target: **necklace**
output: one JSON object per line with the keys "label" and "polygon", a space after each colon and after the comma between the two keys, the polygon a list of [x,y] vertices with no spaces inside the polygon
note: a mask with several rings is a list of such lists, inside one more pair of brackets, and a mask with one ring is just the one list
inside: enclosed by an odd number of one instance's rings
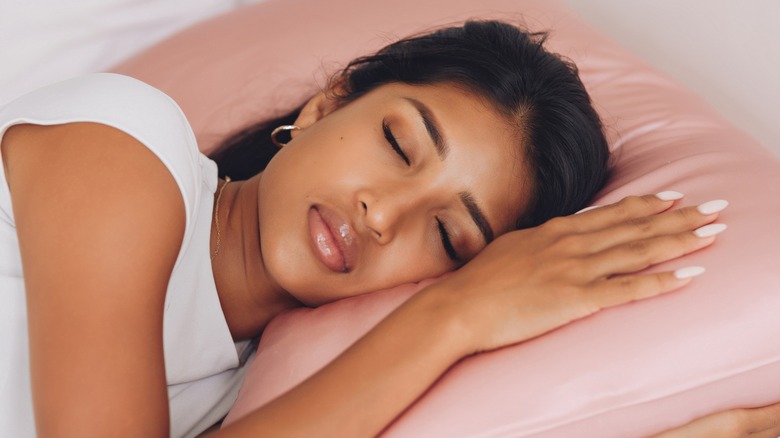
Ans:
{"label": "necklace", "polygon": [[228,176],[225,177],[225,182],[220,189],[217,197],[216,204],[215,213],[216,235],[216,241],[214,254],[212,255],[211,260],[213,261],[218,254],[220,247],[220,238],[219,213],[219,208],[222,194],[226,186],[231,182],[231,178]]}

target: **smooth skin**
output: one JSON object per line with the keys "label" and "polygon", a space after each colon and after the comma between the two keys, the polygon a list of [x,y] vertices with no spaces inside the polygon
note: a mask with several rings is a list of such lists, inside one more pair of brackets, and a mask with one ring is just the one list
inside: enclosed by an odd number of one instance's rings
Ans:
{"label": "smooth skin", "polygon": [[[456,361],[467,355],[530,339],[605,308],[670,292],[692,281],[676,279],[670,272],[636,275],[632,273],[708,246],[716,237],[698,238],[691,231],[716,220],[718,214],[702,215],[693,208],[671,209],[674,204],[651,195],[626,199],[617,204],[552,221],[532,229],[507,233],[512,215],[505,212],[506,198],[521,208],[524,197],[522,162],[507,160],[509,135],[497,115],[476,98],[447,86],[415,87],[391,85],[340,108],[325,93],[312,100],[298,121],[305,128],[263,175],[228,186],[223,195],[222,246],[213,266],[221,302],[234,339],[255,335],[278,311],[305,303],[318,304],[390,285],[394,271],[404,283],[452,270],[456,265],[442,251],[434,220],[446,217],[461,249],[472,261],[444,280],[418,293],[328,366],[297,387],[242,420],[216,432],[214,436],[254,436],[259,430],[270,436],[372,436],[378,433]],[[162,344],[162,315],[166,286],[185,230],[182,198],[169,172],[145,146],[123,133],[100,124],[76,123],[49,127],[18,124],[3,137],[3,161],[12,197],[26,281],[33,390],[37,429],[40,436],[167,436],[168,418]],[[349,216],[361,242],[360,267],[349,273],[335,273],[316,263],[301,216],[313,200],[329,204]],[[411,92],[436,113],[452,148],[446,161],[436,156],[414,111],[400,106]],[[456,197],[464,189],[474,193],[499,237],[486,246]],[[418,161],[406,168],[381,134],[382,118],[394,119],[403,145]],[[769,408],[737,414],[743,427],[759,429],[773,411]],[[296,181],[284,175],[298,163],[313,181]],[[405,248],[421,256],[403,265],[393,258]],[[401,185],[415,191],[395,192],[402,177],[433,183]],[[286,245],[307,248],[271,260]],[[351,163],[328,158],[346,147]],[[277,213],[290,215],[287,222],[263,224]],[[287,199],[271,197],[286,181]],[[481,158],[475,164],[468,151],[478,145]],[[299,164],[298,156],[317,154],[318,145],[323,154]],[[487,173],[498,180],[503,184],[481,184]],[[361,274],[368,283],[360,290],[353,284]],[[417,202],[389,202],[401,194]]]}

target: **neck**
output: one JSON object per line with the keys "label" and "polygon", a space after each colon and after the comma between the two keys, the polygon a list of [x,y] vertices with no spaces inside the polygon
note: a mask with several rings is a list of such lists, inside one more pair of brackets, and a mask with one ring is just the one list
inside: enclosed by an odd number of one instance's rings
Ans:
{"label": "neck", "polygon": [[[223,187],[224,181],[220,180],[215,195],[214,209],[217,210],[217,200],[221,189],[222,194],[219,200],[219,246],[217,254],[212,261],[212,269],[222,309],[234,340],[248,339],[260,333],[271,319],[282,311],[302,305],[277,285],[267,273],[264,267],[260,245],[258,210],[258,188],[261,174],[245,181],[234,181]],[[217,248],[217,232],[216,221],[212,219],[211,240],[210,250],[213,256]]]}

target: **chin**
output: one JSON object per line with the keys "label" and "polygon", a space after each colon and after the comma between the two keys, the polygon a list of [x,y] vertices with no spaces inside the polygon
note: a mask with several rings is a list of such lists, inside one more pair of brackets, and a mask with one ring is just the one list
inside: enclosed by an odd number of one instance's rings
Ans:
{"label": "chin", "polygon": [[328,278],[329,275],[334,275],[317,265],[317,261],[304,252],[307,248],[298,246],[298,250],[294,250],[290,244],[284,244],[276,245],[271,244],[267,245],[261,245],[263,254],[264,266],[271,282],[308,307],[315,307],[335,300],[336,298],[327,299],[335,294],[329,292],[336,289],[332,278]]}

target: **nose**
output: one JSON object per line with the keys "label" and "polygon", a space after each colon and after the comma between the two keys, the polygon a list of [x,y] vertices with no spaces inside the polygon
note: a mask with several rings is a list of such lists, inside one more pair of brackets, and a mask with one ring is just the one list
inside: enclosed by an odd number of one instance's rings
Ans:
{"label": "nose", "polygon": [[378,242],[383,245],[391,242],[402,225],[402,223],[408,216],[408,211],[412,206],[411,198],[401,193],[387,194],[381,197],[371,195],[367,193],[363,193],[360,197],[359,201],[363,216],[365,226]]}

